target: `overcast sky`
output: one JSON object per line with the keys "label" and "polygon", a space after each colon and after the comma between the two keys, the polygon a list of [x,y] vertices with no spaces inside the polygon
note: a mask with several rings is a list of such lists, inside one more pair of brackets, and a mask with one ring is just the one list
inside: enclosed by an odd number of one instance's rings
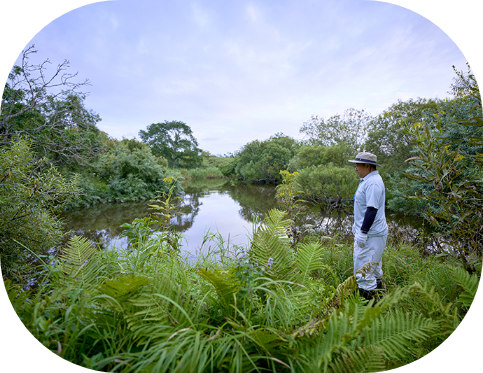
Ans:
{"label": "overcast sky", "polygon": [[331,116],[349,108],[364,109],[375,116],[399,99],[446,97],[453,75],[452,65],[464,70],[466,58],[452,40],[438,27],[423,17],[402,7],[380,2],[335,0],[313,1],[309,0],[199,1],[122,0],[91,4],[72,11],[55,20],[39,32],[30,42],[38,49],[37,61],[48,58],[55,64],[69,59],[73,71],[92,82],[85,105],[99,114],[102,120],[97,126],[115,138],[132,138],[152,123],[174,120],[183,121],[191,127],[200,147],[214,154],[222,154],[238,150],[249,141],[265,139],[278,132],[300,139],[299,129],[312,115]]}

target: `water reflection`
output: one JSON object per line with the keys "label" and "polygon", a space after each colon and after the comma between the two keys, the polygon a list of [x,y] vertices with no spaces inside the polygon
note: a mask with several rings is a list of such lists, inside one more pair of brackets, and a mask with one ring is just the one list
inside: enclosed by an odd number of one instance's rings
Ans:
{"label": "water reflection", "polygon": [[[180,196],[184,203],[181,216],[174,218],[171,222],[175,230],[183,232],[185,239],[184,248],[195,255],[202,245],[203,238],[207,232],[220,233],[225,241],[229,240],[230,244],[247,245],[249,241],[248,237],[252,230],[252,223],[254,218],[262,218],[269,210],[277,207],[275,199],[275,188],[271,186],[262,186],[250,185],[242,186],[219,182],[212,184],[191,184],[185,187],[184,193]],[[127,247],[127,239],[119,237],[122,231],[121,224],[130,223],[136,218],[143,218],[153,212],[148,206],[149,201],[112,204],[103,204],[79,210],[64,213],[62,217],[65,223],[65,228],[74,234],[81,235],[104,246]],[[331,236],[338,235],[342,238],[351,238],[352,216],[350,211],[335,211],[321,216],[320,210],[313,208],[298,219],[297,225],[302,231],[308,227],[322,235]],[[392,229],[419,230],[423,228],[422,221],[407,220],[403,217],[388,215],[388,223]]]}

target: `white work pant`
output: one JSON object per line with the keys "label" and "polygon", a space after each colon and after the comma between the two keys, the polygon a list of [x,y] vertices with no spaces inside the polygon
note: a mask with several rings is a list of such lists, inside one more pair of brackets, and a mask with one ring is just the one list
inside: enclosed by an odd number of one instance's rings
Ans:
{"label": "white work pant", "polygon": [[383,274],[382,267],[382,256],[387,240],[387,235],[381,236],[368,236],[365,247],[360,247],[356,240],[354,243],[354,251],[353,255],[354,265],[354,272],[356,279],[359,288],[366,290],[372,290],[376,288],[376,279],[381,279]]}

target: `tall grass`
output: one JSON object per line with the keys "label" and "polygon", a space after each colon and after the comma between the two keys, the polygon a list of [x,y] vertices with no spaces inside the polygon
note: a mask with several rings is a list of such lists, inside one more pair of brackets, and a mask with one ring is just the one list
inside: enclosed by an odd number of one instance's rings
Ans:
{"label": "tall grass", "polygon": [[177,170],[185,181],[196,181],[210,179],[222,179],[225,177],[220,170],[216,167],[210,167],[206,168],[184,169]]}
{"label": "tall grass", "polygon": [[[332,239],[309,236],[293,249],[281,227],[288,224],[281,214],[272,213],[262,224],[255,224],[251,245],[245,247],[231,246],[217,234],[208,234],[203,243],[204,248],[196,258],[187,257],[172,249],[166,235],[161,234],[137,240],[127,249],[97,251],[84,239],[74,237],[59,258],[48,258],[39,275],[41,285],[35,290],[26,290],[6,282],[8,294],[17,313],[31,333],[47,348],[67,360],[90,369],[117,372],[209,372],[285,371],[308,372],[360,372],[390,369],[411,362],[432,350],[453,331],[465,313],[476,290],[476,276],[467,276],[450,261],[440,257],[422,257],[407,244],[389,246],[383,256],[386,286],[377,305],[369,304],[355,293],[351,244]],[[259,261],[267,253],[289,250],[286,269],[279,266],[275,255],[265,262]]]}

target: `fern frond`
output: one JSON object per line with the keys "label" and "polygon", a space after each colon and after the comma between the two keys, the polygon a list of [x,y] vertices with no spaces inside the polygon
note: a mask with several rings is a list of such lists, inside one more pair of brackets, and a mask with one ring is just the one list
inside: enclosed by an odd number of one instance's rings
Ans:
{"label": "fern frond", "polygon": [[29,298],[31,294],[31,290],[25,290],[21,285],[17,284],[12,284],[11,280],[9,279],[3,282],[6,289],[9,299],[14,309],[17,314],[22,320],[22,313],[31,314],[33,309],[33,305]]}
{"label": "fern frond", "polygon": [[318,371],[327,371],[328,366],[332,360],[333,352],[338,351],[347,350],[346,345],[349,341],[353,339],[353,336],[356,331],[353,319],[349,314],[343,311],[339,313],[335,313],[319,324],[320,330],[317,336],[316,343],[312,346],[308,342],[301,345],[302,353],[308,360],[311,364],[315,365],[313,368]]}
{"label": "fern frond", "polygon": [[63,273],[72,279],[74,279],[76,287],[82,287],[94,285],[97,281],[97,276],[100,265],[97,261],[98,253],[97,249],[85,238],[78,236],[73,236],[69,241],[66,247],[65,246],[59,255],[59,259],[62,266]]}
{"label": "fern frond", "polygon": [[382,371],[387,369],[386,367],[383,349],[377,346],[364,346],[348,352],[340,354],[340,356],[336,357],[329,366],[329,372],[338,373],[365,373]]}
{"label": "fern frond", "polygon": [[364,329],[363,333],[365,337],[364,341],[364,345],[376,345],[381,347],[387,356],[395,358],[404,358],[407,354],[408,348],[412,342],[422,342],[439,330],[439,323],[433,319],[424,318],[420,315],[406,313],[406,315],[399,311],[394,311],[389,313],[385,318],[379,317],[374,320],[370,328]]}
{"label": "fern frond", "polygon": [[345,281],[338,286],[336,292],[339,299],[344,299],[355,290],[357,289],[357,281],[355,275],[348,277]]}
{"label": "fern frond", "polygon": [[441,330],[439,334],[441,336],[446,336],[451,334],[458,326],[461,320],[458,314],[458,310],[453,303],[443,304],[440,296],[433,286],[430,287],[426,282],[421,284],[416,282],[411,288],[422,295],[422,300],[429,306],[428,315],[436,315],[436,319],[441,323]]}
{"label": "fern frond", "polygon": [[199,275],[210,282],[214,287],[218,296],[221,305],[227,312],[232,312],[232,305],[234,305],[234,295],[239,291],[240,287],[240,283],[237,277],[233,273],[229,271],[225,271],[217,270],[211,271],[206,269],[200,268],[198,271]]}
{"label": "fern frond", "polygon": [[135,274],[131,274],[127,276],[123,276],[117,275],[115,280],[107,280],[102,284],[98,286],[99,290],[103,293],[115,299],[120,303],[124,303],[129,299],[135,294],[140,291],[141,287],[150,283],[150,280],[144,277],[138,276],[133,275]]}
{"label": "fern frond", "polygon": [[265,351],[269,352],[275,348],[280,343],[275,343],[282,340],[281,336],[268,329],[256,329],[258,330],[253,330],[246,333],[246,337],[254,342]]}
{"label": "fern frond", "polygon": [[471,305],[476,295],[477,290],[479,281],[477,275],[470,275],[465,269],[458,267],[452,270],[451,276],[455,282],[463,288],[463,292],[461,293],[457,302],[458,304],[462,304],[469,308]]}
{"label": "fern frond", "polygon": [[252,243],[250,251],[250,255],[253,260],[263,266],[267,266],[270,258],[273,260],[273,264],[267,268],[266,273],[268,276],[276,280],[296,281],[299,272],[295,264],[294,252],[290,246],[290,240],[287,235],[287,230],[291,222],[290,220],[284,219],[285,213],[278,210],[274,209],[269,211],[263,224],[257,228],[253,235]]}
{"label": "fern frond", "polygon": [[153,340],[166,338],[166,333],[171,333],[175,330],[179,330],[184,328],[193,326],[193,311],[195,308],[195,302],[193,298],[180,296],[180,293],[176,292],[170,297],[160,294],[144,293],[140,294],[130,302],[138,311],[125,317],[128,323],[128,327],[134,332],[134,338],[138,344],[143,344]]}
{"label": "fern frond", "polygon": [[299,246],[295,258],[296,264],[301,273],[299,281],[305,285],[310,278],[310,274],[314,271],[318,269],[322,269],[324,265],[321,260],[322,255],[323,251],[323,247],[318,243],[314,242],[314,243],[303,244]]}

